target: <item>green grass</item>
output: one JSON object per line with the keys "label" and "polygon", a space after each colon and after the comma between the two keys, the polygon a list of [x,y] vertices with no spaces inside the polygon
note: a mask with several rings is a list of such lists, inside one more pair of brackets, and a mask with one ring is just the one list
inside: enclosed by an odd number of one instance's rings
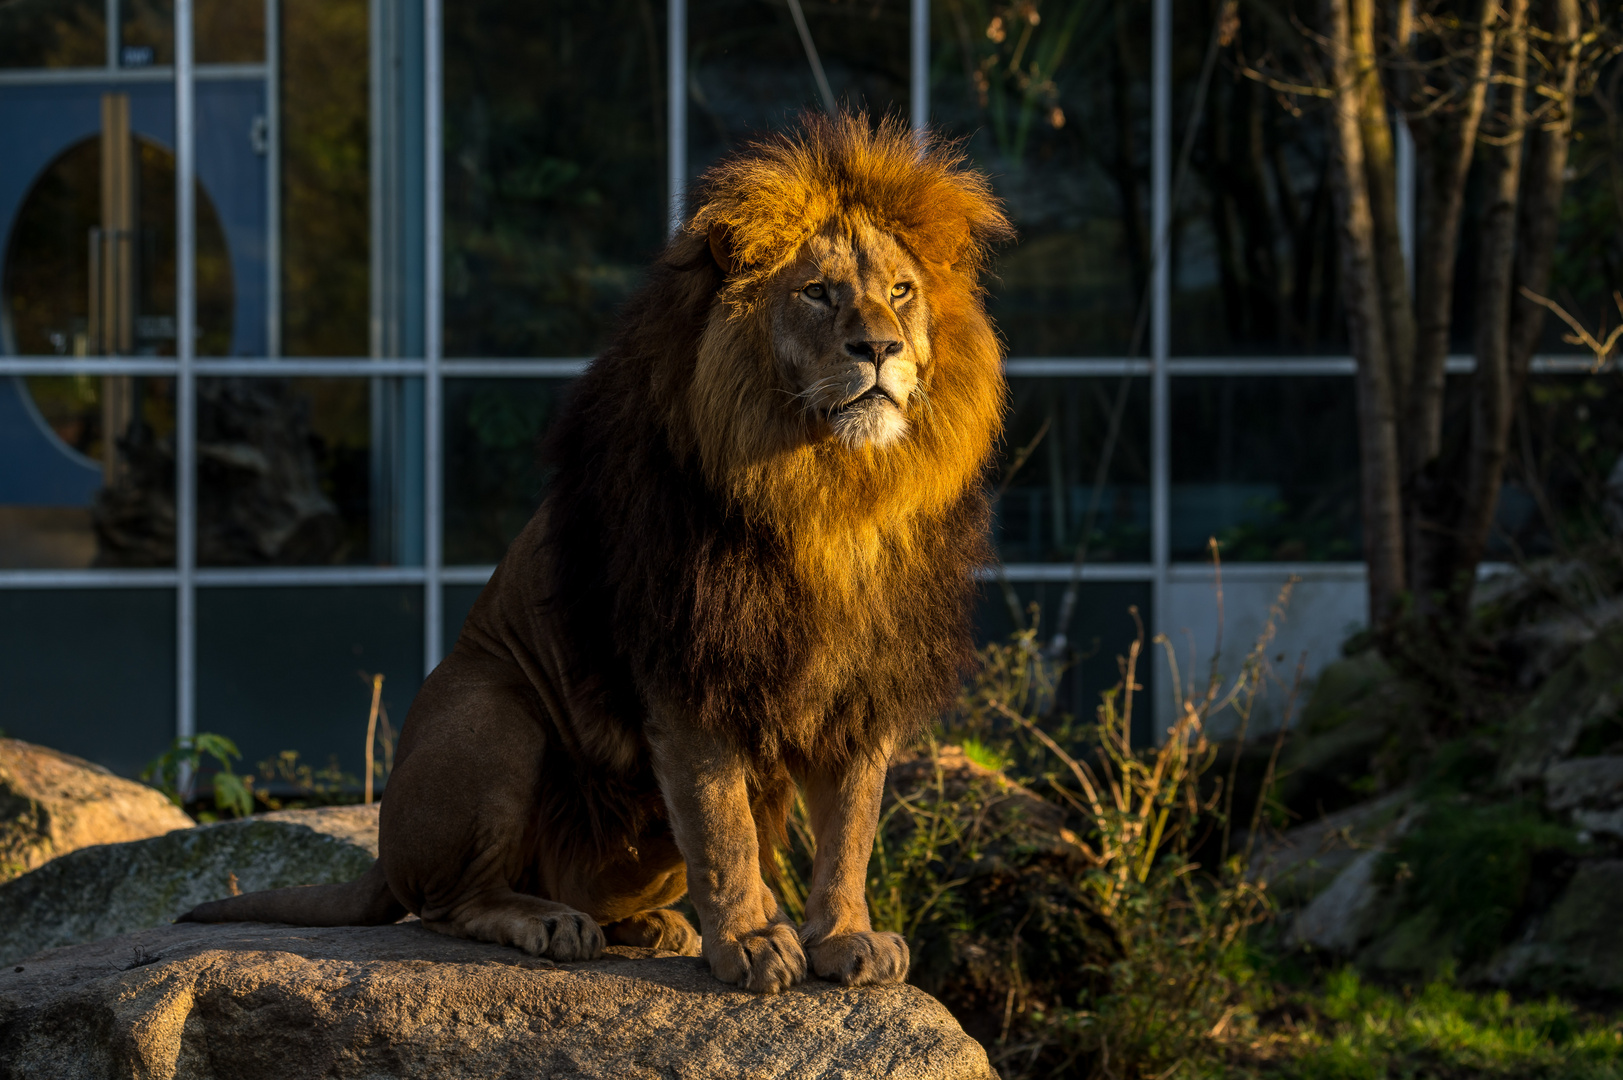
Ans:
{"label": "green grass", "polygon": [[1516,1002],[1507,993],[1464,990],[1443,977],[1415,990],[1395,990],[1365,982],[1350,968],[1329,974],[1316,990],[1286,994],[1252,1027],[1229,1044],[1235,1055],[1230,1064],[1204,1072],[1207,1076],[1277,1078],[1284,1080],[1447,1080],[1474,1078],[1606,1080],[1623,1077],[1623,1016],[1589,1013],[1560,998]]}

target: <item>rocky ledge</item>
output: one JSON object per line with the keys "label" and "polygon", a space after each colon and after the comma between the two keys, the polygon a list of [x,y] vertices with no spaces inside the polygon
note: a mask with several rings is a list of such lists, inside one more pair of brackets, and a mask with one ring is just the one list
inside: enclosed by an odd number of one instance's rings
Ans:
{"label": "rocky ledge", "polygon": [[413,921],[386,927],[315,929],[255,924],[171,925],[41,954],[0,970],[0,1077],[134,1076],[172,1080],[382,1077],[453,1078],[533,1077],[572,1080],[843,1078],[996,1078],[982,1049],[935,999],[910,986],[852,989],[814,980],[779,996],[760,998],[721,985],[694,959],[616,947],[595,963],[555,964],[507,948],[443,937]]}

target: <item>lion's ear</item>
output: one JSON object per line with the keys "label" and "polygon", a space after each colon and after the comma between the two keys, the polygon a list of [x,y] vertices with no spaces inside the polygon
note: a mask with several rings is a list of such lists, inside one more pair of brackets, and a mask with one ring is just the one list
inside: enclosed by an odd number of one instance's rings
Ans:
{"label": "lion's ear", "polygon": [[737,268],[737,260],[730,232],[722,222],[715,222],[710,227],[708,233],[709,248],[713,258],[725,275],[732,275]]}

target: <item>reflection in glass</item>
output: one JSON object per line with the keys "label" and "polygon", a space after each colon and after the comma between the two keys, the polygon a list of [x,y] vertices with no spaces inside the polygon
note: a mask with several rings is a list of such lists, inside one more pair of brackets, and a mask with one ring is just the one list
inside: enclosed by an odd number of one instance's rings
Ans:
{"label": "reflection in glass", "polygon": [[45,745],[88,759],[130,779],[167,747],[175,731],[175,594],[170,588],[132,589],[0,590],[0,726],[7,736]]}
{"label": "reflection in glass", "polygon": [[[104,159],[102,138],[84,140],[57,158],[34,182],[12,228],[0,282],[0,300],[6,308],[4,351],[22,355],[92,355],[115,352],[139,355],[174,355],[175,275],[174,159],[172,153],[144,139],[127,140],[135,163],[127,173]],[[208,194],[199,185],[196,198],[198,352],[205,355],[227,352],[232,334],[233,287],[223,230]],[[133,176],[134,230],[106,222],[108,188],[121,173]],[[103,334],[93,323],[129,321],[126,335]],[[110,94],[104,98],[115,102],[124,95]],[[112,313],[128,312],[127,321]]]}
{"label": "reflection in glass", "polygon": [[[1136,607],[1140,618],[1147,618],[1153,607],[1150,582],[1089,582],[1080,584],[1068,627],[1055,627],[1069,583],[1063,582],[1012,582],[1007,595],[999,582],[985,584],[977,609],[977,643],[1006,642],[1015,629],[1029,627],[1033,604],[1036,608],[1039,645],[1051,645],[1057,631],[1066,633],[1064,672],[1055,703],[1055,712],[1087,723],[1094,717],[1102,693],[1120,682],[1118,659],[1127,655],[1138,629],[1131,609]],[[1158,665],[1145,659],[1138,664],[1137,681],[1144,689],[1135,694],[1144,705],[1136,709],[1131,737],[1135,745],[1148,745],[1152,737],[1152,684]]]}
{"label": "reflection in glass", "polygon": [[446,477],[444,547],[447,564],[488,564],[497,562],[540,503],[545,483],[538,456],[540,440],[571,384],[565,380],[449,380],[445,392]]}
{"label": "reflection in glass", "polygon": [[143,67],[155,65],[169,65],[173,63],[173,0],[120,0],[120,18],[119,61],[123,67]]}
{"label": "reflection in glass", "polygon": [[232,737],[243,753],[242,769],[259,775],[258,765],[288,751],[297,751],[299,763],[323,770],[335,756],[339,770],[357,778],[361,774],[373,674],[384,674],[382,703],[398,732],[422,678],[422,589],[418,585],[302,588],[202,588],[197,592],[197,727]]}
{"label": "reflection in glass", "polygon": [[[172,379],[123,376],[79,376],[0,377],[0,568],[66,569],[102,565],[164,566],[173,564],[173,490],[172,445],[175,422]],[[137,560],[127,561],[122,550],[124,530],[138,520],[141,533],[163,537]]]}
{"label": "reflection in glass", "polygon": [[1173,559],[1207,561],[1207,538],[1215,536],[1222,544],[1222,556],[1229,561],[1337,561],[1361,558],[1356,415],[1352,379],[1339,377],[1289,378],[1181,378],[1172,381],[1171,550]]}
{"label": "reflection in glass", "polygon": [[317,565],[367,561],[370,555],[370,379],[200,379],[198,383],[198,560],[200,565]]}
{"label": "reflection in glass", "polygon": [[105,29],[105,3],[101,0],[10,0],[0,5],[0,68],[57,68],[83,66],[103,66],[106,62]]}
{"label": "reflection in glass", "polygon": [[[1327,112],[1310,104],[1293,116],[1269,87],[1220,68],[1211,81],[1188,173],[1176,209],[1172,247],[1172,347],[1175,354],[1196,355],[1345,353],[1347,346],[1337,278],[1336,225],[1328,174]],[[1202,0],[1178,0],[1173,33],[1175,139],[1181,140],[1211,37],[1212,7]],[[1252,58],[1300,46],[1289,0],[1261,0],[1273,17],[1247,17],[1239,21],[1237,48]]]}
{"label": "reflection in glass", "polygon": [[[689,7],[689,168],[696,176],[723,153],[756,135],[792,125],[802,110],[823,111],[824,104],[812,64],[787,4],[745,0],[721,0]],[[909,96],[908,39],[909,5],[905,0],[865,0],[859,3],[802,3],[802,8],[817,57],[836,103],[851,110],[865,110],[875,119],[888,114],[908,116]]]}
{"label": "reflection in glass", "polygon": [[262,63],[265,59],[265,0],[194,0],[194,28],[196,61],[201,64],[232,63]]}
{"label": "reflection in glass", "polygon": [[1041,4],[991,4],[965,0],[938,0],[932,5],[931,122],[964,139],[975,165],[990,173],[1020,236],[996,261],[989,306],[1013,356],[1125,355],[1134,347],[1135,326],[1140,330],[1135,356],[1146,352],[1144,299],[1150,252],[1148,233],[1148,5],[1127,0],[1062,0]]}
{"label": "reflection in glass", "polygon": [[[1076,558],[1078,542],[1089,525],[1086,562],[1144,561],[1149,558],[1148,382],[1143,379],[1128,380],[1104,485],[1094,486],[1124,382],[1118,379],[1011,379],[1011,405],[995,485],[1008,484],[995,507],[994,542],[1004,562],[1070,562]],[[1009,469],[1027,447],[1031,452],[1010,478]]]}
{"label": "reflection in glass", "polygon": [[511,0],[471,0],[445,28],[445,350],[451,356],[584,356],[601,348],[618,307],[640,281],[644,266],[662,244],[665,225],[665,6],[648,0],[616,0],[588,5]]}
{"label": "reflection in glass", "polygon": [[367,5],[365,0],[282,0],[281,57],[283,261],[282,352],[290,356],[365,356],[369,352],[370,214]]}

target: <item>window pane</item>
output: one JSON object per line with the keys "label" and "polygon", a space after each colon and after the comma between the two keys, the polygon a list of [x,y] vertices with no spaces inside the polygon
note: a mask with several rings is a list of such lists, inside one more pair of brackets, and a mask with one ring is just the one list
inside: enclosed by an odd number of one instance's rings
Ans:
{"label": "window pane", "polygon": [[568,380],[447,380],[445,394],[445,557],[447,564],[487,564],[499,561],[508,545],[535,512],[544,491],[538,457],[539,441],[571,385]]}
{"label": "window pane", "polygon": [[125,67],[142,67],[154,65],[168,65],[173,63],[173,0],[120,0],[120,64]]}
{"label": "window pane", "polygon": [[243,753],[243,768],[250,770],[288,750],[297,751],[300,761],[319,770],[336,755],[340,769],[356,778],[361,775],[373,673],[385,675],[383,702],[394,731],[398,734],[422,677],[422,588],[415,586],[201,589],[197,592],[197,728],[231,736]]}
{"label": "window pane", "polygon": [[[689,168],[695,177],[728,150],[758,134],[792,125],[802,110],[823,111],[824,103],[810,58],[787,4],[742,0],[719,0],[689,7]],[[860,4],[802,4],[808,30],[830,91],[840,106],[868,111],[875,119],[888,113],[909,114],[908,44],[909,4],[903,0],[867,0]]]}
{"label": "window pane", "polygon": [[[1218,63],[1210,83],[1187,178],[1177,201],[1172,249],[1172,350],[1185,355],[1272,355],[1345,354],[1347,347],[1337,274],[1336,223],[1329,182],[1327,112],[1311,99],[1293,116],[1273,90]],[[1211,20],[1218,9],[1202,0],[1175,0],[1173,153],[1179,152],[1211,38]],[[1234,47],[1249,57],[1290,55],[1301,48],[1299,31],[1292,25],[1292,0],[1261,0],[1267,16],[1241,18]]]}
{"label": "window pane", "polygon": [[[1079,540],[1092,519],[1085,562],[1148,561],[1149,553],[1148,379],[1057,378],[1017,378],[1011,380],[1011,407],[994,485],[1008,484],[995,508],[994,540],[1005,563],[1074,561]],[[1095,487],[1099,466],[1108,453],[1109,459],[1103,486]],[[1110,431],[1119,403],[1121,416],[1118,432],[1112,442]],[[1031,452],[1011,478],[1010,469],[1028,447]]]}
{"label": "window pane", "polygon": [[[172,152],[173,98],[168,86],[142,86],[104,95],[98,86],[4,88],[0,93],[0,119],[31,129],[66,127],[66,138],[53,138],[40,129],[23,153],[0,163],[0,168],[19,177],[21,194],[6,247],[1,285],[8,324],[2,351],[24,355],[175,355],[175,164]],[[227,184],[207,184],[199,177],[196,206],[199,353],[220,354],[230,346],[235,316],[231,265],[222,218],[210,191],[236,196]],[[71,129],[85,123],[102,133],[75,138]]]}
{"label": "window pane", "polygon": [[459,636],[467,616],[483,588],[483,585],[445,585],[442,591],[442,641],[447,652]]}
{"label": "window pane", "polygon": [[0,568],[152,567],[173,565],[174,475],[174,384],[172,379],[144,377],[33,376],[0,378]]}
{"label": "window pane", "polygon": [[0,590],[0,728],[6,736],[42,744],[91,760],[131,779],[168,747],[175,725],[175,596],[171,589]]}
{"label": "window pane", "polygon": [[389,380],[352,378],[207,378],[198,380],[197,446],[198,462],[198,563],[205,566],[312,565],[395,561],[373,547],[373,502],[372,421],[386,400]]}
{"label": "window pane", "polygon": [[663,242],[665,223],[665,19],[663,5],[619,0],[588,5],[512,0],[472,0],[445,24],[445,350],[451,356],[583,356],[595,353],[605,341],[617,309],[641,279],[644,267]]}
{"label": "window pane", "polygon": [[[1065,662],[1068,666],[1059,688],[1056,711],[1087,723],[1094,719],[1101,695],[1120,681],[1119,657],[1126,657],[1138,630],[1131,609],[1135,607],[1147,626],[1152,608],[1152,590],[1149,582],[1088,582],[1079,586],[1068,627],[1056,626],[1069,582],[1011,582],[1009,594],[996,582],[989,582],[983,589],[977,613],[977,642],[1008,642],[1016,628],[1030,625],[1031,604],[1038,606],[1038,644],[1051,645],[1057,630],[1066,632]],[[1131,735],[1134,745],[1149,745],[1153,728],[1151,717],[1152,683],[1157,667],[1147,655],[1138,663],[1137,680],[1144,689],[1137,692]],[[1019,610],[1018,622],[1012,609]]]}
{"label": "window pane", "polygon": [[[369,353],[371,177],[369,159],[369,62],[366,0],[282,0],[281,75],[282,340],[282,352],[291,356],[364,356]],[[253,147],[243,122],[252,122],[251,114],[201,130],[242,154]]]}
{"label": "window pane", "polygon": [[80,66],[101,66],[106,64],[105,26],[105,5],[102,0],[12,0],[0,6],[0,68],[56,68]]}
{"label": "window pane", "polygon": [[265,0],[194,0],[194,32],[196,61],[201,64],[232,63],[262,63],[265,58]]}
{"label": "window pane", "polygon": [[[1149,263],[1148,5],[1127,0],[1062,0],[1041,5],[932,4],[931,121],[966,142],[974,163],[991,174],[1020,237],[997,258],[989,306],[1013,356],[1121,356],[1133,347],[1135,326],[1147,327],[1144,289]],[[1141,329],[1136,355],[1146,354],[1149,342]]]}
{"label": "window pane", "polygon": [[1220,540],[1224,559],[1235,561],[1351,561],[1361,557],[1358,452],[1354,386],[1351,378],[1317,377],[1313,378],[1180,378],[1172,381],[1171,550],[1173,559],[1207,561],[1207,537]]}

